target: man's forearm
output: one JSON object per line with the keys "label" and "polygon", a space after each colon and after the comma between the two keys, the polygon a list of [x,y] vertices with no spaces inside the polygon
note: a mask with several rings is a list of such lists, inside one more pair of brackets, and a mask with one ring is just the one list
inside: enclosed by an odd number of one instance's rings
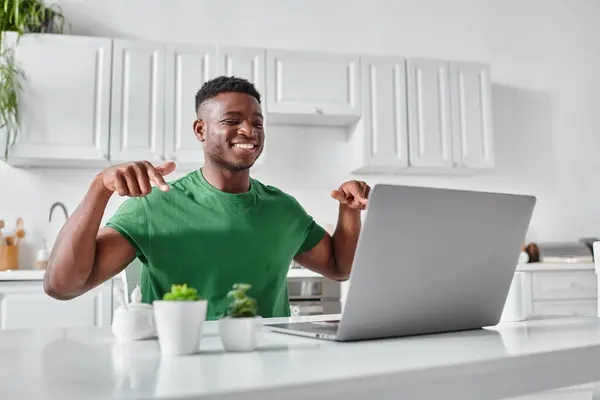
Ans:
{"label": "man's forearm", "polygon": [[352,209],[345,204],[340,204],[337,226],[332,237],[332,252],[335,259],[336,271],[339,278],[343,280],[348,279],[352,266],[357,245],[361,227],[361,211],[356,209]]}
{"label": "man's forearm", "polygon": [[79,291],[83,289],[93,269],[95,256],[96,239],[104,212],[111,195],[102,185],[102,181],[96,178],[91,185],[84,199],[60,231],[52,250],[44,278],[44,287],[47,293],[59,298],[68,298],[79,295]]}

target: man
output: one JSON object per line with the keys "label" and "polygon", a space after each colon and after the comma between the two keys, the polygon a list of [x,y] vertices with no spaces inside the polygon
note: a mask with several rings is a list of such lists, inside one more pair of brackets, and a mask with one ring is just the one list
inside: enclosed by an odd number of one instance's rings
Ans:
{"label": "man", "polygon": [[[346,280],[349,276],[361,225],[360,213],[366,206],[370,187],[363,182],[349,181],[332,192],[332,197],[340,202],[337,227],[332,237],[308,215],[293,197],[250,177],[249,170],[264,149],[264,134],[260,95],[249,81],[233,77],[218,77],[204,84],[196,96],[197,120],[192,124],[196,137],[202,143],[205,159],[204,167],[168,184],[164,178],[176,168],[172,161],[156,167],[144,160],[109,167],[96,176],[82,202],[61,230],[53,247],[44,279],[45,292],[54,298],[68,300],[78,296],[116,275],[137,257],[143,264],[141,283],[142,300],[149,303],[162,297],[173,284],[186,284],[197,289],[200,296],[209,301],[207,319],[218,319],[227,311],[227,293],[235,282],[252,284],[249,295],[257,299],[259,314],[264,317],[289,316],[286,274],[292,259],[307,268],[336,280]],[[100,224],[108,201],[114,192],[129,197],[102,229]]]}

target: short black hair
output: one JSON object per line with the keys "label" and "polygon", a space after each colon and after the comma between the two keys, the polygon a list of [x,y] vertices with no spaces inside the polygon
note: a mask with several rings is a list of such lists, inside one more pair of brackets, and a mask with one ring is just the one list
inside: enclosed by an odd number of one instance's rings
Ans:
{"label": "short black hair", "polygon": [[221,93],[230,92],[244,93],[253,96],[260,104],[261,100],[261,97],[259,93],[251,82],[245,79],[233,76],[219,76],[204,83],[202,87],[197,91],[195,98],[195,110],[197,111],[199,106],[205,101],[216,96]]}

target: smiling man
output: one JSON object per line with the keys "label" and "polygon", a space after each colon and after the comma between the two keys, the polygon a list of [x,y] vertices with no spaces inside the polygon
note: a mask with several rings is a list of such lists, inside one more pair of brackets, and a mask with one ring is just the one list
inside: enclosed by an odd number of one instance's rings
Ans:
{"label": "smiling man", "polygon": [[[44,280],[45,291],[54,298],[66,300],[77,297],[119,273],[137,257],[143,263],[141,287],[144,303],[160,299],[172,284],[186,284],[196,288],[201,296],[209,301],[207,319],[219,319],[227,309],[227,292],[235,282],[244,282],[253,285],[249,294],[257,299],[259,314],[264,317],[286,316],[290,314],[287,292],[287,271],[292,260],[331,279],[344,280],[349,276],[361,225],[360,214],[367,204],[369,186],[359,181],[345,182],[330,195],[340,203],[337,227],[332,237],[324,231],[292,196],[250,177],[249,170],[263,151],[265,137],[260,95],[249,81],[235,77],[218,77],[208,82],[198,91],[195,101],[197,120],[193,122],[194,133],[203,146],[205,161],[201,168],[173,181],[166,182],[164,177],[175,170],[173,161],[156,167],[145,160],[112,166],[97,175],[81,203],[62,229],[52,250]],[[129,197],[101,229],[100,224],[107,204],[114,192]]]}

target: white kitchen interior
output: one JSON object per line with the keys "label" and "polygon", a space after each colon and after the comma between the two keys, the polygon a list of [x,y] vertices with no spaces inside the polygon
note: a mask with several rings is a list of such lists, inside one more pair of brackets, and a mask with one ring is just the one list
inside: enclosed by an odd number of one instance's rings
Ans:
{"label": "white kitchen interior", "polygon": [[[23,130],[9,152],[9,162],[0,162],[0,216],[11,230],[19,216],[24,220],[27,234],[19,250],[19,271],[0,272],[0,330],[54,326],[109,326],[112,318],[114,286],[123,286],[120,276],[68,304],[46,298],[40,281],[44,271],[35,271],[36,254],[45,240],[50,247],[65,217],[57,203],[64,204],[68,215],[74,211],[95,174],[110,164],[145,159],[157,164],[172,159],[177,165],[174,179],[201,165],[202,152],[192,133],[194,92],[208,79],[223,74],[243,76],[253,81],[262,95],[266,119],[266,147],[252,176],[291,193],[324,226],[336,225],[337,204],[328,194],[349,178],[375,182],[534,194],[538,199],[525,242],[541,243],[547,262],[519,264],[511,292],[519,313],[533,318],[548,315],[598,316],[598,286],[591,249],[577,242],[582,238],[600,237],[600,156],[600,113],[596,110],[600,79],[600,53],[598,49],[600,2],[590,0],[552,1],[402,0],[290,1],[106,0],[57,0],[71,25],[70,34],[22,37],[16,53],[27,75],[22,103]],[[593,384],[527,396],[531,399],[592,399]],[[571,243],[575,247],[564,249],[564,260],[551,262],[552,243]],[[105,220],[115,211],[122,199],[114,196],[105,213]],[[290,281],[311,276],[308,272],[292,268]],[[15,35],[7,34],[4,40],[11,44]],[[337,297],[339,289],[327,287]],[[0,136],[1,155],[5,140]]]}

